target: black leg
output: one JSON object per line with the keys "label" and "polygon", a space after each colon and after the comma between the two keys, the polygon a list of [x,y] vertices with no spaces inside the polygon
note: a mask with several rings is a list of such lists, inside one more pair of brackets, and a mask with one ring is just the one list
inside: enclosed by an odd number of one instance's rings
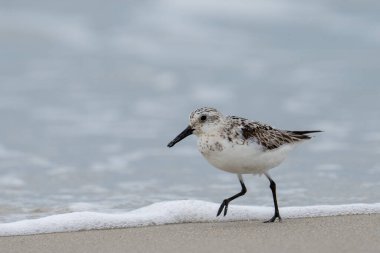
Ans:
{"label": "black leg", "polygon": [[226,216],[228,208],[228,206],[229,202],[239,197],[244,195],[247,191],[247,190],[243,181],[242,175],[238,174],[238,178],[242,188],[241,192],[240,192],[233,196],[224,200],[221,205],[217,213],[217,216],[219,216],[222,212],[224,208],[224,216]]}
{"label": "black leg", "polygon": [[276,191],[276,185],[275,183],[267,173],[265,173],[265,175],[268,179],[270,182],[270,188],[272,192],[274,204],[275,210],[274,216],[269,220],[265,223],[274,222],[278,217],[280,222],[282,220],[280,214],[279,215],[279,210],[277,202]]}

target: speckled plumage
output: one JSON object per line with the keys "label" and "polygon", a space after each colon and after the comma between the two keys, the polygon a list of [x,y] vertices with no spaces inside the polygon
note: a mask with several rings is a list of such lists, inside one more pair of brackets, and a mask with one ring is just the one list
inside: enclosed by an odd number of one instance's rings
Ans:
{"label": "speckled plumage", "polygon": [[227,116],[226,119],[226,126],[225,128],[228,133],[231,133],[226,137],[231,141],[235,138],[243,139],[245,144],[250,141],[253,141],[262,146],[263,150],[270,150],[281,147],[282,145],[295,143],[307,139],[312,138],[306,134],[308,133],[302,132],[288,131],[276,129],[270,126],[256,121],[252,121],[242,118],[234,116]]}
{"label": "speckled plumage", "polygon": [[267,171],[277,166],[283,162],[287,156],[288,152],[304,140],[307,140],[311,138],[308,134],[321,131],[296,131],[280,130],[259,122],[246,119],[234,116],[224,116],[214,108],[203,107],[194,111],[190,114],[189,126],[167,145],[171,147],[189,135],[193,134],[198,137],[198,149],[211,165],[224,171],[237,174],[242,188],[241,192],[231,197],[224,200],[218,211],[217,216],[219,216],[224,209],[224,215],[227,214],[228,203],[234,199],[245,194],[246,190],[243,180],[242,174],[264,174],[269,179],[274,201],[275,209],[275,215],[268,221],[273,222],[278,218],[281,220],[277,203],[276,194],[276,186],[274,182],[270,177]]}
{"label": "speckled plumage", "polygon": [[289,131],[276,129],[268,125],[258,122],[235,116],[229,116],[225,117],[214,108],[205,107],[196,110],[190,114],[190,127],[194,129],[193,133],[198,136],[198,149],[209,162],[219,169],[233,173],[246,174],[261,174],[278,165],[285,159],[288,152],[297,144],[301,141],[312,138],[306,134],[315,131]]}
{"label": "speckled plumage", "polygon": [[[208,120],[211,122],[216,121],[219,126],[214,132],[208,133],[201,133],[207,135],[219,135],[220,138],[229,142],[233,145],[248,145],[253,142],[261,146],[263,151],[269,150],[273,150],[287,144],[295,144],[301,141],[312,138],[307,134],[319,131],[291,131],[275,129],[269,125],[235,116],[229,116],[225,117],[213,108],[204,107],[196,110],[190,114],[190,121],[195,125],[202,123],[197,119],[204,115],[210,115]],[[211,149],[215,149],[207,140],[203,145]],[[223,148],[220,147],[216,149],[221,151]],[[215,143],[216,144],[220,145],[220,141]]]}

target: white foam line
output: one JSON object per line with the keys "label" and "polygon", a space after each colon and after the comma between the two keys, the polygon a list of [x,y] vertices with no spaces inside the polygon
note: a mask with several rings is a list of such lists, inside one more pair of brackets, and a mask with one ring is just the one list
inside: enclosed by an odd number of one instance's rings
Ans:
{"label": "white foam line", "polygon": [[[156,225],[185,223],[204,222],[214,222],[269,219],[273,213],[273,207],[241,206],[230,205],[227,217],[215,217],[216,213],[219,207],[219,204],[195,200],[182,200],[180,201],[173,201],[156,203],[149,206],[125,213],[117,214],[110,214],[90,212],[78,212],[55,215],[37,219],[25,220],[9,223],[0,224],[0,236],[27,235],[49,233],[81,231],[85,230],[104,229],[123,228]],[[289,207],[279,208],[283,218],[295,218],[314,217],[331,216],[355,214],[365,214],[380,213],[380,203],[373,204],[328,205],[318,206],[296,207]]]}

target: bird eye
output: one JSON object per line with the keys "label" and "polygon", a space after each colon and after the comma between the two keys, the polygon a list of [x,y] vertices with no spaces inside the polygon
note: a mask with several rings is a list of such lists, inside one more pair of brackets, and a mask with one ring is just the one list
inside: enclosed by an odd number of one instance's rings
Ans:
{"label": "bird eye", "polygon": [[207,118],[207,116],[206,115],[202,115],[200,119],[201,121],[205,121]]}

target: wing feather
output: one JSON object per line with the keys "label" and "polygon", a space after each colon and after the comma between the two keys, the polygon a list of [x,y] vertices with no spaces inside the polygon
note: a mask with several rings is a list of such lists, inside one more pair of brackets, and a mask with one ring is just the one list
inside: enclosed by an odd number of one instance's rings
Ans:
{"label": "wing feather", "polygon": [[268,150],[272,150],[280,147],[286,144],[296,143],[303,140],[312,139],[308,134],[317,132],[321,132],[319,130],[313,131],[289,131],[276,129],[268,125],[258,122],[250,121],[246,119],[233,116],[228,118],[232,122],[231,128],[240,126],[241,132],[241,137],[245,141],[254,141]]}

